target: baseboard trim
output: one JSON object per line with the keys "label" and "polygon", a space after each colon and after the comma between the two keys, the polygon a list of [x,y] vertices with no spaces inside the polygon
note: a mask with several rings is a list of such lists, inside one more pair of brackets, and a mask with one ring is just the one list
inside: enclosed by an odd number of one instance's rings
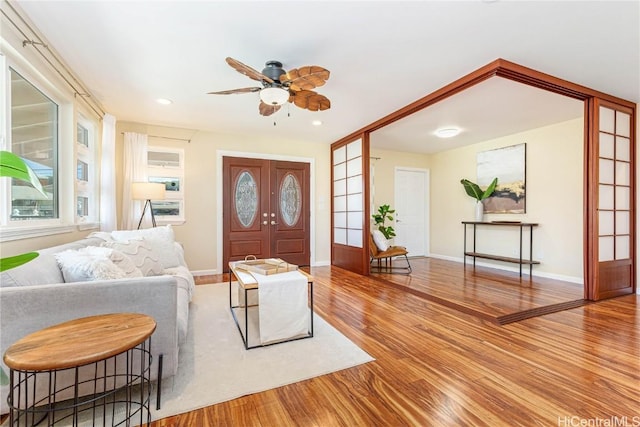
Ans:
{"label": "baseboard trim", "polygon": [[191,271],[191,273],[194,277],[201,276],[213,275],[220,274],[217,269],[211,269],[209,270],[199,270]]}
{"label": "baseboard trim", "polygon": [[[534,274],[539,277],[547,278],[576,284],[582,286],[584,285],[584,280],[580,277],[562,275],[541,271],[535,271]],[[516,267],[485,262],[476,260],[476,265],[483,267],[493,268],[505,271],[516,272],[520,270]],[[460,263],[464,263],[464,259],[462,258],[436,254],[432,254],[428,255],[433,258],[456,262]],[[522,274],[528,276],[528,269],[523,268]],[[470,259],[466,262],[469,263]]]}

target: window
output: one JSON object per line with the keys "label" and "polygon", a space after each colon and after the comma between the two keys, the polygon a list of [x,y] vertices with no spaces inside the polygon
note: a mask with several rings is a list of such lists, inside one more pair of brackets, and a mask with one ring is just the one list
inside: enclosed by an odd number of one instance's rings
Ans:
{"label": "window", "polygon": [[9,67],[10,83],[10,151],[23,158],[34,171],[43,185],[46,195],[41,194],[28,184],[18,180],[12,179],[11,186],[11,206],[9,219],[13,221],[38,220],[58,218],[58,166],[57,162],[58,146],[58,115],[59,106],[42,92],[13,69]]}
{"label": "window", "polygon": [[38,60],[33,63],[16,50],[8,49],[0,55],[0,149],[10,151],[24,159],[36,174],[44,189],[43,195],[25,182],[11,179],[0,179],[0,242],[58,234],[94,227],[98,221],[99,205],[98,187],[99,167],[97,145],[99,141],[100,117],[95,116],[90,120],[80,114],[85,111],[75,102],[73,95],[66,86],[58,86],[59,76]]}
{"label": "window", "polygon": [[81,223],[98,222],[98,194],[96,169],[96,150],[95,125],[80,114],[77,118],[76,129],[76,178],[75,182],[76,194],[76,222]]}
{"label": "window", "polygon": [[83,181],[88,182],[88,164],[80,160],[77,160],[77,178],[79,181]]}
{"label": "window", "polygon": [[185,221],[184,208],[184,150],[180,149],[153,147],[148,147],[147,164],[148,182],[159,183],[164,184],[166,189],[165,200],[152,201],[153,213],[158,223],[181,223]]}

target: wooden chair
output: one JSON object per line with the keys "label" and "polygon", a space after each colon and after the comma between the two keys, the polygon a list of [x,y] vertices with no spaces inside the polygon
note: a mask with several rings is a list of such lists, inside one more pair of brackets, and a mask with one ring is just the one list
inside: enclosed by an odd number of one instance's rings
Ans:
{"label": "wooden chair", "polygon": [[[408,252],[405,247],[399,246],[390,246],[386,251],[380,251],[376,245],[371,234],[369,236],[370,260],[370,271],[373,272],[389,273],[410,274],[412,270],[409,260],[407,256]],[[407,266],[395,267],[393,265],[393,257],[404,256]],[[377,266],[373,264],[375,259],[377,262]]]}

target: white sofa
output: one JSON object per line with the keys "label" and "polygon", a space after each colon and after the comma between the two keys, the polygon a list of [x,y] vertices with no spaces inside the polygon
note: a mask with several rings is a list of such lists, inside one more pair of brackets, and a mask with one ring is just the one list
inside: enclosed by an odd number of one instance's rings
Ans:
{"label": "white sofa", "polygon": [[[194,280],[185,263],[182,247],[173,240],[173,230],[169,226],[132,232],[93,233],[87,238],[74,242],[41,250],[37,258],[22,266],[0,273],[0,350],[3,356],[9,346],[22,337],[46,327],[73,319],[94,315],[119,312],[131,312],[147,314],[155,319],[157,326],[151,338],[151,352],[153,359],[151,370],[151,379],[172,377],[177,372],[179,348],[186,338],[188,326],[189,305],[194,289]],[[71,273],[60,266],[60,261],[70,254],[99,251],[96,247],[109,247],[111,260],[117,254],[135,263],[136,269],[158,275],[142,276],[139,271],[128,272],[131,277],[108,278],[66,282]],[[5,383],[0,390],[0,414],[8,413],[7,397],[10,388]],[[157,239],[159,235],[167,240],[160,245]],[[2,363],[2,368],[8,376],[9,369]],[[152,250],[143,255],[141,247]],[[162,372],[158,370],[162,356]],[[165,266],[159,267],[159,261],[164,261]],[[127,248],[133,253],[127,253]]]}

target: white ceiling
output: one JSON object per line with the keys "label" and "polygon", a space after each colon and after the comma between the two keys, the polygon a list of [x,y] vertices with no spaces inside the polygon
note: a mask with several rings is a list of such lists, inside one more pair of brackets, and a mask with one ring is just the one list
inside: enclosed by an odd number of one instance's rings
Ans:
{"label": "white ceiling", "polygon": [[[106,109],[120,121],[132,121],[174,127],[253,135],[257,133],[306,142],[330,143],[385,116],[496,59],[502,58],[636,103],[640,102],[640,3],[636,1],[410,1],[288,1],[31,1],[9,2],[23,10]],[[455,98],[467,100],[429,107],[429,114],[402,121],[404,130],[399,123],[375,133],[387,135],[394,148],[413,149],[402,146],[398,134],[424,136],[439,126],[457,124],[466,130],[457,138],[478,141],[513,130],[486,119],[490,114],[513,117],[502,124],[513,124],[518,116],[530,123],[549,123],[549,113],[557,109],[566,117],[582,113],[581,104],[501,79],[492,79]],[[270,117],[258,115],[258,94],[210,95],[206,92],[254,86],[256,82],[236,72],[224,62],[228,55],[260,71],[267,60],[281,60],[285,69],[317,64],[332,71],[327,84],[316,90],[331,99],[332,109],[313,113],[291,105]],[[154,101],[160,97],[172,99],[174,104],[163,107]],[[321,127],[311,126],[313,118],[324,121]],[[423,150],[426,143],[416,138]]]}
{"label": "white ceiling", "polygon": [[[370,147],[400,151],[424,153],[428,154],[451,149],[554,124],[584,116],[584,102],[499,77],[493,77],[431,106],[373,132],[370,136]],[[459,128],[461,133],[455,137],[443,139],[436,136],[435,132],[438,128]]]}

